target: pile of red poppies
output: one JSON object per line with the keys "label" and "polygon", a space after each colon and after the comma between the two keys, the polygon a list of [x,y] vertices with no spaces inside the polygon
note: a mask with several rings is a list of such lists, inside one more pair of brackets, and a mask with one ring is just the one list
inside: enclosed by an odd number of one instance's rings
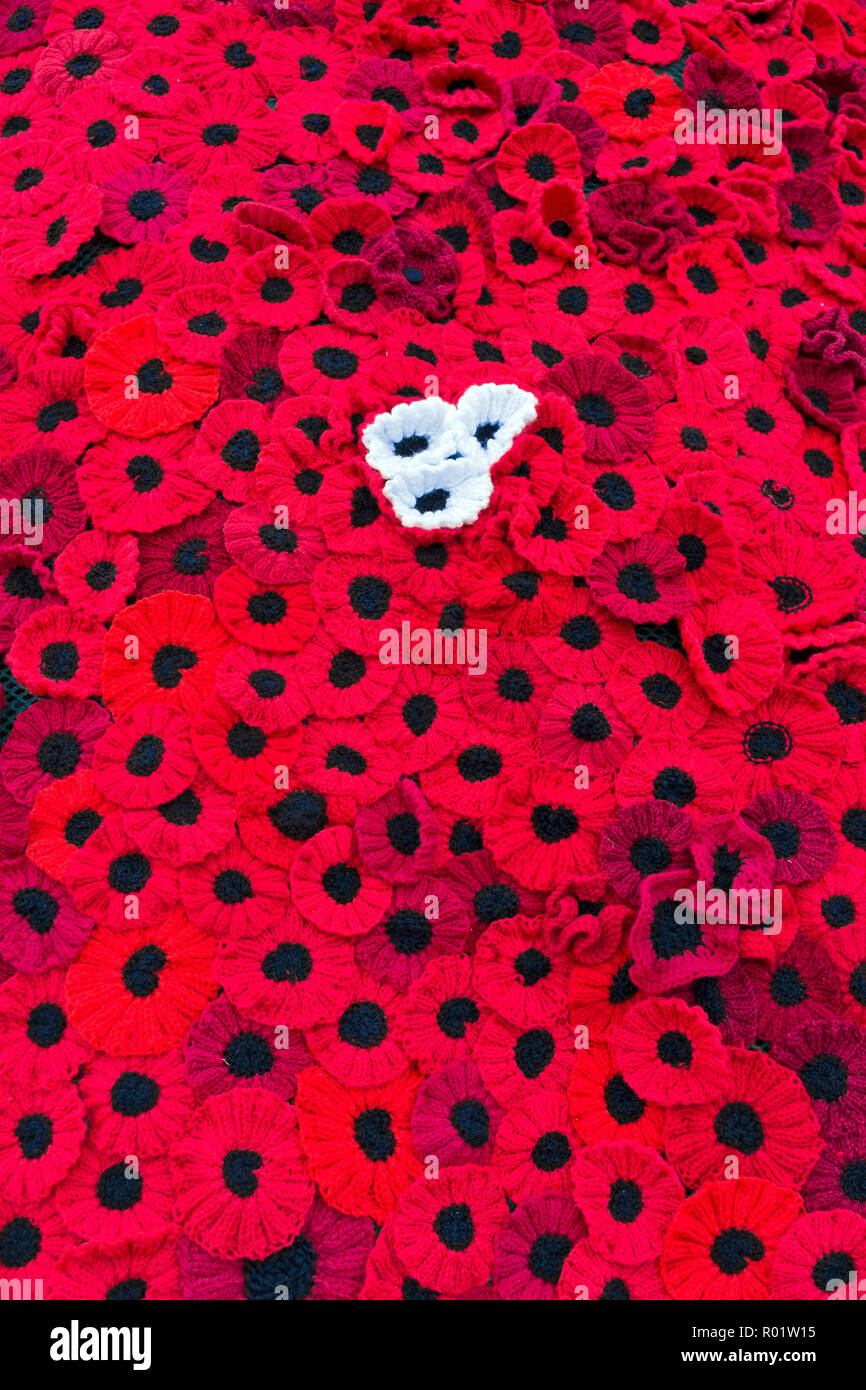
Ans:
{"label": "pile of red poppies", "polygon": [[37,1280],[52,1299],[796,1299],[842,1297],[866,1262],[866,561],[859,493],[866,463],[866,11],[852,0],[551,0],[278,0],[2,1],[0,5],[0,640],[16,716],[0,757],[0,1276]]}

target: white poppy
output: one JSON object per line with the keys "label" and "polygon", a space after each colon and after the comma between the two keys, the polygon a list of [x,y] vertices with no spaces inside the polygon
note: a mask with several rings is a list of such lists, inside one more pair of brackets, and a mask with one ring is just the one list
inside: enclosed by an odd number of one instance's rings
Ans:
{"label": "white poppy", "polygon": [[474,521],[489,502],[493,491],[493,484],[488,469],[480,472],[467,460],[459,458],[435,467],[429,466],[408,469],[388,481],[384,488],[385,495],[393,505],[396,515],[403,525],[427,529],[459,527]]}
{"label": "white poppy", "polygon": [[363,432],[362,438],[368,464],[387,480],[409,468],[442,463],[456,451],[456,426],[457,412],[455,406],[435,395],[421,400],[398,404],[391,411],[380,414]]}

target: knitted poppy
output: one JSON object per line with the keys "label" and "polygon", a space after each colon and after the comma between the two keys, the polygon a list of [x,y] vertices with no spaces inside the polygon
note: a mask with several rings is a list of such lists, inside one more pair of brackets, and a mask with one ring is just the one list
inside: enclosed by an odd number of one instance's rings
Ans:
{"label": "knitted poppy", "polygon": [[114,619],[106,640],[106,653],[103,671],[103,696],[115,716],[128,712],[141,700],[166,704],[193,713],[211,689],[216,670],[228,647],[225,631],[217,620],[213,605],[204,597],[170,592],[145,599],[122,612]]}
{"label": "knitted poppy", "polygon": [[586,588],[575,589],[570,601],[569,612],[552,631],[531,638],[531,645],[552,672],[569,680],[597,683],[608,676],[626,647],[628,629],[595,602]]}
{"label": "knitted poppy", "polygon": [[660,1150],[664,1124],[664,1113],[660,1106],[644,1099],[636,1093],[619,1072],[612,1047],[597,1041],[577,1054],[568,1085],[568,1102],[569,1114],[577,1136],[585,1143],[591,1144],[599,1140],[625,1140]]}
{"label": "knitted poppy", "polygon": [[735,431],[731,412],[709,418],[701,402],[683,396],[682,400],[663,405],[656,413],[656,432],[650,455],[668,476],[678,477],[697,468],[719,469],[723,464],[732,465],[736,454]]}
{"label": "knitted poppy", "polygon": [[391,572],[379,557],[330,556],[318,565],[311,582],[313,600],[321,614],[323,624],[332,635],[355,646],[363,653],[380,654],[382,623],[387,618],[394,630],[399,631],[401,621],[410,614],[408,603],[385,575]]}
{"label": "knitted poppy", "polygon": [[209,935],[222,937],[235,927],[242,929],[256,926],[284,910],[288,902],[284,875],[274,867],[254,859],[237,839],[232,839],[220,850],[207,856],[201,863],[185,865],[179,875],[180,898],[190,920]]}
{"label": "knitted poppy", "polygon": [[554,1299],[564,1264],[578,1240],[585,1234],[586,1224],[572,1200],[564,1194],[531,1194],[517,1206],[502,1226],[497,1238],[494,1270],[497,1290],[501,1298],[515,1300]]}
{"label": "knitted poppy", "polygon": [[[634,959],[630,973],[635,985],[649,993],[669,990],[699,978],[725,975],[738,961],[738,940],[735,922],[728,922],[726,913],[704,912],[688,911],[688,899],[683,900],[684,874],[680,869],[654,875],[642,882],[637,912],[629,933],[629,946]],[[694,897],[695,885],[693,880],[688,889]]]}
{"label": "knitted poppy", "polygon": [[559,1093],[542,1093],[529,1102],[521,1111],[504,1116],[497,1129],[493,1148],[492,1167],[510,1200],[519,1201],[549,1193],[566,1193],[571,1188],[571,1165],[574,1149],[569,1130],[566,1102]]}
{"label": "knitted poppy", "polygon": [[214,970],[229,999],[242,1015],[304,1029],[331,1017],[347,1002],[355,979],[352,953],[347,945],[307,925],[292,908],[274,923],[260,927],[251,927],[241,921],[235,923],[220,945],[215,961]]}
{"label": "knitted poppy", "polygon": [[246,502],[250,495],[250,486],[263,448],[270,436],[270,418],[264,403],[253,399],[221,401],[208,412],[196,436],[192,460],[195,465],[197,476],[232,502]]}
{"label": "knitted poppy", "polygon": [[72,258],[80,245],[91,237],[99,220],[101,209],[101,189],[94,183],[79,183],[67,193],[63,202],[49,206],[27,220],[4,220],[0,226],[0,242],[8,269],[13,275],[31,273],[48,274]]}
{"label": "knitted poppy", "polygon": [[4,1277],[37,1281],[33,1287],[38,1289],[46,1280],[50,1287],[54,1271],[67,1243],[66,1229],[51,1200],[9,1200],[0,1197],[0,1266]]}
{"label": "knitted poppy", "polygon": [[169,1144],[183,1132],[192,1112],[193,1094],[186,1083],[180,1051],[175,1050],[158,1057],[119,1057],[98,1053],[82,1079],[81,1096],[87,1112],[90,1140],[100,1151],[110,1153],[132,1153],[147,1158],[164,1155]]}
{"label": "knitted poppy", "polygon": [[158,330],[168,349],[178,357],[214,365],[219,363],[223,347],[230,339],[237,325],[237,315],[228,289],[221,284],[191,284],[173,295],[159,308],[157,320]]}
{"label": "knitted poppy", "polygon": [[77,906],[103,924],[120,930],[130,921],[154,921],[164,919],[176,897],[177,883],[174,871],[162,860],[142,853],[123,828],[119,813],[106,818],[75,853],[67,871],[67,882]]}
{"label": "knitted poppy", "polygon": [[94,781],[99,790],[112,801],[126,806],[151,805],[173,798],[189,783],[196,769],[188,720],[184,714],[165,706],[145,704],[114,724],[100,739],[94,754]]}
{"label": "knitted poppy", "polygon": [[326,1201],[350,1215],[368,1215],[383,1222],[422,1168],[412,1150],[409,1121],[418,1083],[409,1072],[392,1081],[379,1086],[346,1088],[332,1079],[319,1066],[305,1069],[299,1076],[297,1102],[301,1148],[310,1172]]}
{"label": "knitted poppy", "polygon": [[647,458],[630,463],[607,468],[593,480],[592,490],[604,509],[603,518],[607,523],[607,535],[602,538],[617,541],[633,538],[655,526],[668,495],[664,478],[658,469]]}
{"label": "knitted poppy", "polygon": [[556,686],[541,713],[537,731],[539,750],[545,760],[565,769],[587,767],[592,775],[608,773],[620,763],[633,744],[631,731],[621,717],[615,704],[603,687],[573,683]]}
{"label": "knitted poppy", "polygon": [[261,805],[275,787],[283,786],[289,770],[295,762],[301,740],[300,731],[296,729],[286,732],[268,732],[260,726],[247,722],[219,699],[214,699],[196,718],[192,728],[193,747],[200,764],[218,785],[242,798],[246,807]]}
{"label": "knitted poppy", "polygon": [[363,389],[364,376],[376,348],[372,341],[355,337],[344,328],[312,326],[298,330],[287,338],[280,353],[279,368],[285,378],[290,380],[297,391],[328,393],[336,390]]}
{"label": "knitted poppy", "polygon": [[698,822],[690,851],[701,878],[710,886],[728,893],[735,887],[747,889],[766,885],[774,875],[775,865],[772,848],[753,820],[731,814],[711,817]]}
{"label": "knitted poppy", "polygon": [[223,533],[225,545],[231,558],[252,577],[263,582],[285,583],[309,579],[316,565],[328,551],[322,534],[316,527],[286,524],[282,514],[263,503],[252,503],[246,506],[233,509],[225,518]]}
{"label": "knitted poppy", "polygon": [[665,736],[692,735],[707,722],[711,709],[704,693],[699,689],[683,656],[654,642],[644,642],[615,671],[610,684],[612,698],[632,728],[643,736]]}
{"label": "knitted poppy", "polygon": [[97,694],[104,633],[96,622],[65,607],[49,606],[34,613],[21,624],[8,652],[9,667],[17,680],[38,695],[83,697]]}
{"label": "knitted poppy", "polygon": [[152,807],[134,809],[125,806],[120,813],[125,833],[137,843],[146,855],[165,860],[174,868],[203,859],[207,853],[223,848],[233,836],[235,827],[235,812],[231,796],[222,791],[204,774],[198,772],[177,795]]}
{"label": "knitted poppy", "polygon": [[546,1026],[522,1027],[508,1023],[492,1013],[484,1021],[473,1044],[472,1053],[487,1088],[497,1101],[508,1110],[519,1108],[533,1097],[551,1091],[565,1092],[575,1041],[565,1025],[556,1020],[548,1020]]}
{"label": "knitted poppy", "polygon": [[755,601],[737,595],[693,608],[682,620],[682,639],[696,678],[716,705],[733,714],[754,705],[781,672],[781,642],[778,632],[767,616],[765,608]]}
{"label": "knitted poppy", "polygon": [[9,646],[19,625],[34,613],[55,603],[57,596],[57,590],[51,574],[34,550],[15,545],[0,550],[0,639],[5,650]]}
{"label": "knitted poppy", "polygon": [[831,1018],[817,1018],[792,1030],[773,1052],[777,1060],[797,1073],[811,1099],[824,1138],[835,1144],[853,1131],[866,1081],[866,1056],[861,1033],[856,1024]]}
{"label": "knitted poppy", "polygon": [[754,1300],[768,1297],[772,1262],[781,1239],[802,1212],[801,1196],[762,1179],[747,1177],[734,1182],[724,1181],[707,1183],[682,1203],[669,1225],[660,1262],[662,1278],[673,1298],[682,1299]]}
{"label": "knitted poppy", "polygon": [[138,596],[143,597],[170,589],[211,597],[216,576],[228,567],[231,561],[223,542],[223,524],[230,510],[227,503],[218,497],[198,514],[143,538],[139,550],[141,572],[137,588]]}
{"label": "knitted poppy", "polygon": [[185,1076],[199,1099],[240,1086],[262,1086],[288,1101],[294,1097],[298,1072],[312,1061],[302,1035],[294,1030],[280,1031],[266,1024],[255,1023],[239,1014],[224,995],[206,1007],[188,1034],[184,1047]]}
{"label": "knitted poppy", "polygon": [[484,1170],[470,1164],[448,1168],[434,1185],[420,1180],[413,1184],[397,1203],[391,1229],[395,1252],[412,1275],[419,1280],[453,1294],[485,1281],[493,1265],[495,1232],[506,1211],[505,1200],[498,1183]]}
{"label": "knitted poppy", "polygon": [[864,1216],[866,1192],[863,1185],[866,1172],[864,1165],[864,1141],[859,1133],[849,1138],[842,1138],[824,1148],[802,1189],[807,1210],[822,1210],[843,1208]]}
{"label": "knitted poppy", "polygon": [[391,889],[387,884],[362,867],[354,836],[348,827],[336,827],[321,832],[299,850],[292,863],[290,878],[292,899],[306,919],[326,931],[348,937],[365,934],[386,910],[391,900]]}
{"label": "knitted poppy", "polygon": [[866,1245],[866,1220],[851,1211],[820,1211],[803,1214],[787,1231],[778,1245],[773,1266],[772,1289],[775,1296],[781,1299],[820,1299],[850,1297],[849,1283],[857,1284]]}
{"label": "knitted poppy", "polygon": [[641,1096],[664,1105],[701,1103],[720,1094],[730,1074],[730,1063],[716,1029],[701,1011],[678,1000],[651,998],[632,1005],[614,1034],[615,1057],[625,1080]]}
{"label": "knitted poppy", "polygon": [[736,1160],[738,1177],[759,1177],[783,1186],[799,1188],[820,1152],[819,1129],[809,1098],[797,1077],[762,1053],[733,1047],[729,1051],[731,1078],[721,1095],[701,1105],[669,1108],[665,1131],[665,1152],[685,1183],[691,1188],[726,1177],[731,1157]]}
{"label": "knitted poppy", "polygon": [[[851,872],[851,862],[844,850],[837,858],[833,866],[814,883],[804,885],[797,890],[797,897],[803,917],[811,924],[812,930],[819,939],[841,932],[846,937],[859,934],[866,908],[859,884]],[[825,941],[825,945],[832,946],[832,942]]]}
{"label": "knitted poppy", "polygon": [[315,1191],[305,1172],[298,1143],[296,1112],[285,1102],[259,1087],[246,1087],[210,1098],[201,1106],[186,1133],[171,1149],[172,1172],[178,1193],[175,1215],[182,1229],[206,1249],[223,1257],[265,1258],[299,1232]]}
{"label": "knitted poppy", "polygon": [[11,796],[23,805],[30,806],[40,790],[80,769],[91,767],[96,744],[109,722],[105,712],[94,701],[65,698],[61,700],[39,700],[20,712],[4,744],[2,775],[3,784]]}
{"label": "knitted poppy", "polygon": [[226,655],[220,666],[217,679],[221,693],[231,707],[248,726],[257,727],[267,734],[298,724],[309,711],[309,702],[292,660],[287,655],[269,654],[265,656],[251,647],[238,647]]}
{"label": "knitted poppy", "polygon": [[[71,538],[84,528],[85,512],[76,482],[76,474],[63,454],[41,443],[12,457],[0,470],[0,488],[5,498],[18,498],[24,514],[34,523],[41,522],[40,556],[44,558],[58,553]],[[75,411],[57,411],[57,419],[75,420]]]}
{"label": "knitted poppy", "polygon": [[162,1230],[171,1218],[173,1191],[168,1162],[163,1155],[130,1161],[121,1149],[100,1150],[88,1139],[78,1163],[56,1190],[55,1197],[68,1231],[87,1240],[105,1240],[109,1243],[153,1235]]}
{"label": "knitted poppy", "polygon": [[307,783],[325,793],[367,805],[379,799],[390,786],[392,780],[384,747],[376,743],[371,731],[360,721],[337,720],[333,721],[315,720],[306,725],[301,750],[295,769],[295,778],[303,784]]}
{"label": "knitted poppy", "polygon": [[518,917],[492,924],[479,941],[474,964],[474,984],[480,998],[511,1022],[521,1025],[540,1024],[561,1012],[567,994],[568,966],[564,956],[556,952],[548,935],[526,918]]}
{"label": "knitted poppy", "polygon": [[522,775],[513,777],[503,786],[490,815],[488,841],[497,861],[513,865],[520,882],[533,889],[549,890],[562,875],[574,871],[585,855],[596,853],[598,834],[612,810],[611,790],[608,778],[593,776],[588,783],[579,780],[587,774],[577,764],[567,772],[532,764]]}
{"label": "knitted poppy", "polygon": [[67,1017],[66,1008],[64,971],[58,968],[38,974],[17,974],[0,984],[0,1018],[3,1024],[0,1045],[0,1069],[9,1085],[25,1087],[25,1092],[69,1079],[77,1073],[90,1054],[89,1047]]}
{"label": "knitted poppy", "polygon": [[397,1034],[406,1053],[421,1064],[427,1071],[466,1055],[486,1012],[474,993],[470,960],[466,956],[449,955],[429,963],[421,976],[411,984],[407,992],[405,1006],[395,1021]]}
{"label": "knitted poppy", "polygon": [[397,1078],[406,1068],[407,1060],[394,1034],[393,1021],[399,997],[390,986],[357,973],[347,1004],[333,1019],[312,1026],[306,1030],[306,1039],[315,1059],[339,1082],[354,1086],[377,1085]]}
{"label": "knitted poppy", "polygon": [[128,244],[146,241],[161,241],[168,229],[181,223],[186,213],[192,182],[187,174],[166,164],[149,164],[116,173],[103,184],[103,209],[100,224],[106,233]]}
{"label": "knitted poppy", "polygon": [[816,880],[830,868],[837,855],[829,821],[818,803],[803,792],[782,788],[760,794],[742,811],[743,821],[768,841],[774,855],[773,876],[776,881],[794,883]]}
{"label": "knitted poppy", "polygon": [[751,960],[744,965],[755,990],[758,1007],[758,1037],[774,1045],[784,1041],[790,1031],[806,1023],[808,1018],[827,1018],[840,1012],[840,984],[824,948],[800,930],[776,960],[767,962]]}
{"label": "knitted poppy", "polygon": [[[238,223],[232,216],[220,215],[215,219],[211,216],[188,218],[182,223],[167,230],[164,240],[165,251],[176,261],[181,281],[191,286],[214,285],[227,289],[242,260],[242,248]],[[223,335],[220,344],[224,350],[241,335]]]}
{"label": "knitted poppy", "polygon": [[660,1253],[665,1229],[682,1201],[682,1187],[673,1169],[651,1148],[626,1142],[603,1141],[588,1146],[576,1155],[573,1167],[574,1188],[576,1201],[588,1224],[591,1243],[604,1254],[624,1264],[643,1264]]}
{"label": "knitted poppy", "polygon": [[648,879],[667,870],[682,870],[687,864],[687,851],[694,833],[693,821],[686,812],[665,800],[648,799],[616,810],[602,830],[599,848],[599,863],[617,893],[631,902],[638,902],[642,884]]}
{"label": "knitted poppy", "polygon": [[[684,746],[679,738],[673,736],[665,738],[644,737],[627,756],[616,774],[615,789],[618,802],[624,805],[649,799],[671,802],[680,809],[699,815],[710,815],[723,809],[732,810],[734,805],[733,789],[723,765],[690,745]],[[694,855],[694,840],[691,849]]]}
{"label": "knitted poppy", "polygon": [[80,491],[94,521],[101,529],[111,532],[135,530],[145,533],[161,530],[171,522],[201,512],[212,495],[209,487],[195,475],[184,459],[193,438],[190,430],[183,428],[142,443],[121,435],[111,435],[107,441],[88,452],[77,473]]}
{"label": "knitted poppy", "polygon": [[467,674],[463,684],[463,695],[467,705],[477,719],[490,728],[509,728],[519,735],[531,733],[536,726],[542,709],[553,690],[555,682],[552,673],[542,662],[528,643],[499,638],[488,655],[487,671]]}
{"label": "knitted poppy", "polygon": [[705,725],[695,736],[697,744],[728,765],[738,794],[742,799],[775,786],[794,786],[813,791],[840,765],[841,736],[831,723],[827,707],[815,697],[781,685],[774,693],[747,711],[734,715],[713,712]]}
{"label": "knitted poppy", "polygon": [[158,926],[129,928],[121,934],[104,927],[94,932],[68,975],[67,996],[70,1021],[93,1046],[124,1056],[140,1054],[149,1056],[166,1052],[177,1045],[217,987],[209,975],[214,943],[187,922],[179,910]]}
{"label": "knitted poppy", "polygon": [[486,1165],[490,1162],[495,1134],[505,1114],[485,1089],[475,1064],[468,1057],[454,1061],[428,1077],[419,1088],[412,1113],[411,1124],[413,1142],[417,1156],[426,1164],[429,1154],[435,1154],[443,1166],[470,1164]]}
{"label": "knitted poppy", "polygon": [[161,151],[168,162],[185,170],[194,178],[216,167],[241,162],[258,168],[274,161],[279,147],[280,134],[277,120],[273,113],[249,94],[225,88],[191,95],[172,113],[172,119],[160,133]]}
{"label": "knitted poppy", "polygon": [[62,878],[74,853],[98,827],[106,814],[113,808],[96,788],[90,769],[82,768],[70,775],[44,787],[37,795],[30,817],[26,850],[27,856],[48,875]]}
{"label": "knitted poppy", "polygon": [[386,797],[369,808],[360,808],[356,826],[360,854],[365,864],[392,882],[412,882],[431,866],[436,852],[436,819],[423,797],[411,781],[404,780]]}
{"label": "knitted poppy", "polygon": [[589,1299],[593,1301],[622,1301],[641,1300],[664,1301],[668,1296],[660,1278],[657,1261],[651,1261],[643,1265],[624,1265],[598,1253],[587,1240],[577,1240],[565,1261],[557,1288],[557,1297],[561,1299]]}
{"label": "knitted poppy", "polygon": [[59,555],[55,564],[54,575],[59,590],[71,608],[88,613],[101,620],[109,620],[131,596],[135,588],[138,571],[138,548],[135,538],[129,535],[114,535],[96,529],[73,538]]}
{"label": "knitted poppy", "polygon": [[366,713],[382,704],[398,680],[398,671],[383,666],[377,659],[354,650],[320,628],[298,655],[292,670],[296,671],[304,688],[310,691],[318,713],[327,718],[347,718]]}
{"label": "knitted poppy", "polygon": [[83,1244],[65,1253],[56,1273],[57,1287],[64,1297],[75,1298],[85,1289],[91,1297],[107,1301],[156,1300],[171,1300],[181,1298],[181,1288],[174,1243],[165,1241],[164,1234],[145,1236],[123,1241],[109,1247],[96,1242]]}
{"label": "knitted poppy", "polygon": [[113,428],[140,438],[166,433],[188,422],[200,419],[217,396],[217,375],[209,365],[177,359],[159,340],[153,318],[142,316],[107,330],[97,338],[88,353],[85,363],[85,385],[88,401],[98,419]]}
{"label": "knitted poppy", "polygon": [[360,257],[369,241],[387,232],[392,224],[389,215],[364,198],[340,197],[328,197],[310,212],[309,227],[317,243],[322,266],[329,270],[346,258],[355,259]]}
{"label": "knitted poppy", "polygon": [[587,454],[597,458],[624,461],[632,457],[651,441],[653,435],[652,412],[645,388],[606,356],[589,354],[570,358],[547,375],[546,385],[570,398],[583,425]]}
{"label": "knitted poppy", "polygon": [[84,1107],[74,1087],[68,1083],[59,1083],[53,1087],[26,1093],[4,1086],[0,1090],[0,1180],[6,1200],[28,1204],[41,1200],[65,1175],[77,1160],[85,1137]]}
{"label": "knitted poppy", "polygon": [[430,884],[398,887],[389,913],[357,943],[356,956],[359,964],[375,978],[405,990],[429,965],[443,953],[452,954],[464,946],[468,928],[467,917],[454,893],[436,881],[433,895],[424,891]]}

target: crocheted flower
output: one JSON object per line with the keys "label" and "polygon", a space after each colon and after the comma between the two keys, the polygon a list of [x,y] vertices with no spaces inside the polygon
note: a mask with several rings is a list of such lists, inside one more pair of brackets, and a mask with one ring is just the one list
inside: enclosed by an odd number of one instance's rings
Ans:
{"label": "crocheted flower", "polygon": [[217,397],[216,372],[208,366],[175,358],[158,340],[153,319],[143,316],[107,331],[95,340],[85,360],[85,386],[89,404],[99,419],[114,429],[141,438],[162,434],[201,417]]}
{"label": "crocheted flower", "polygon": [[803,1210],[800,1195],[759,1178],[746,1178],[733,1182],[709,1182],[684,1201],[669,1226],[660,1263],[661,1275],[669,1292],[674,1298],[759,1299],[767,1297],[773,1257],[781,1239]]}
{"label": "crocheted flower", "polygon": [[313,1185],[306,1174],[298,1145],[296,1112],[286,1103],[262,1088],[240,1088],[205,1101],[185,1135],[171,1149],[172,1172],[178,1193],[175,1211],[180,1227],[207,1250],[224,1258],[242,1257],[263,1260],[299,1232],[314,1195]]}

